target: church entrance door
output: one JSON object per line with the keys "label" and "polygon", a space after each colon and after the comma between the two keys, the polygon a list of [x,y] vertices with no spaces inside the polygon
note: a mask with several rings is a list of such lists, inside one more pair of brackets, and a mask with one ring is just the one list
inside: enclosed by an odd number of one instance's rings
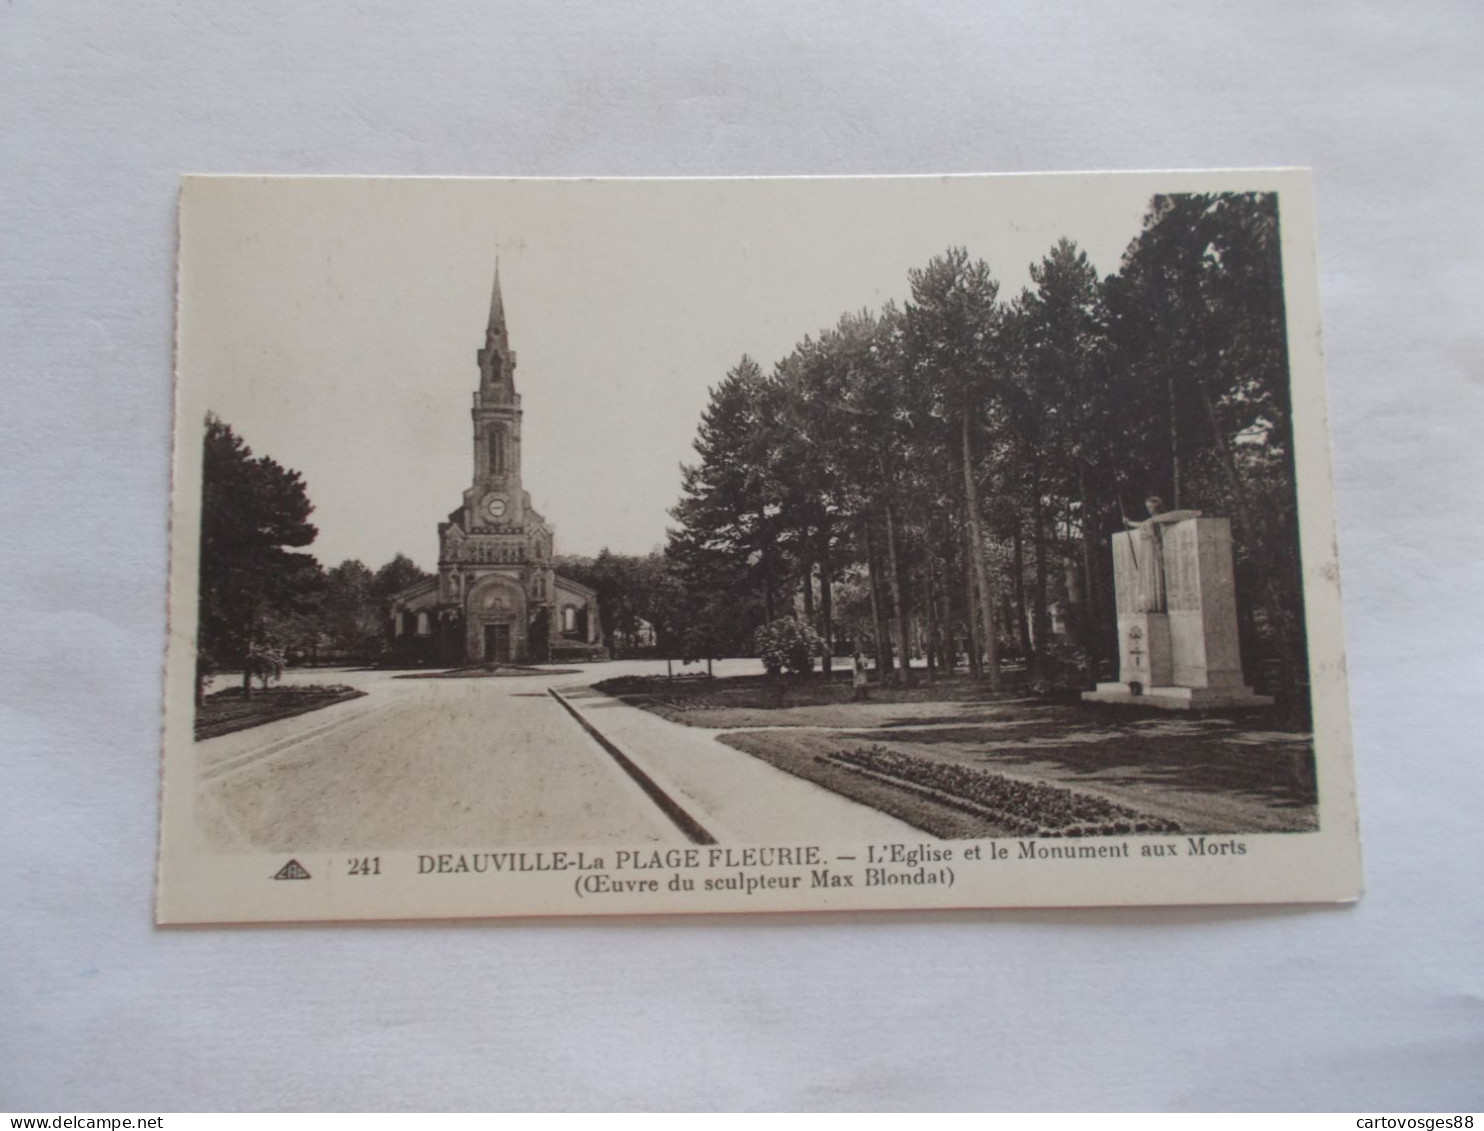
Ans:
{"label": "church entrance door", "polygon": [[484,626],[484,657],[486,661],[505,662],[512,660],[511,651],[511,626],[507,623],[502,624],[488,624]]}

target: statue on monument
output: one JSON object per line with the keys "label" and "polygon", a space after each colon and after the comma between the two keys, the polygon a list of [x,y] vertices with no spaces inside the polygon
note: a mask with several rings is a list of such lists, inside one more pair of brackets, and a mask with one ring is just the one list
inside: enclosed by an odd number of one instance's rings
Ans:
{"label": "statue on monument", "polygon": [[1140,521],[1124,519],[1131,532],[1133,557],[1137,577],[1138,611],[1143,612],[1166,612],[1166,595],[1162,527],[1190,519],[1202,517],[1199,510],[1163,510],[1163,501],[1158,495],[1152,495],[1144,500],[1149,517]]}

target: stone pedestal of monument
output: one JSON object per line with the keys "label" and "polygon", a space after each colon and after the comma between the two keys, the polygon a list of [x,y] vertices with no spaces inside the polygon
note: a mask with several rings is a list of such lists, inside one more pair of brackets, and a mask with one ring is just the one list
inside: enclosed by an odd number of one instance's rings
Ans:
{"label": "stone pedestal of monument", "polygon": [[1163,572],[1162,608],[1150,611],[1148,573],[1156,564],[1139,558],[1150,554],[1151,542],[1130,531],[1116,534],[1112,538],[1120,656],[1119,682],[1101,684],[1081,697],[1088,701],[1138,704],[1169,709],[1218,708],[1272,705],[1272,697],[1257,695],[1243,681],[1240,662],[1230,522],[1224,518],[1197,517],[1164,525],[1156,543]]}

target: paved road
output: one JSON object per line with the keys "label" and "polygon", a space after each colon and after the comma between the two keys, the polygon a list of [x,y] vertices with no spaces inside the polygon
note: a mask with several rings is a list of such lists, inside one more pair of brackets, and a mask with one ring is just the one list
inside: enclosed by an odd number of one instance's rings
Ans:
{"label": "paved road", "polygon": [[[661,662],[626,662],[580,666],[579,673],[473,679],[398,678],[394,672],[337,671],[288,672],[288,682],[343,682],[367,691],[367,696],[315,712],[198,743],[198,810],[210,841],[223,850],[290,851],[688,843],[683,832],[596,741],[547,692],[631,672],[664,670]],[[719,839],[767,843],[788,837],[819,841],[873,833],[896,838],[913,831],[878,813],[787,775],[711,739],[609,700],[603,727],[625,717],[623,750],[668,792],[677,781],[676,799],[704,826],[710,820]],[[757,669],[755,660],[718,665],[718,675]],[[715,748],[693,765],[684,765],[683,751],[697,751],[700,743]]]}

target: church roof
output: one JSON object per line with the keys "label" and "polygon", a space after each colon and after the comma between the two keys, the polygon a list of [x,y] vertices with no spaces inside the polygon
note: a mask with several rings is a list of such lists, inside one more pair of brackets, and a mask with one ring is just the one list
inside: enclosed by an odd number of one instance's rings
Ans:
{"label": "church roof", "polygon": [[576,594],[591,598],[597,598],[597,591],[579,582],[558,574],[554,578],[556,587],[567,590]]}
{"label": "church roof", "polygon": [[391,600],[393,607],[405,607],[431,594],[435,595],[438,587],[438,579],[434,577],[417,582],[403,589],[392,595]]}

